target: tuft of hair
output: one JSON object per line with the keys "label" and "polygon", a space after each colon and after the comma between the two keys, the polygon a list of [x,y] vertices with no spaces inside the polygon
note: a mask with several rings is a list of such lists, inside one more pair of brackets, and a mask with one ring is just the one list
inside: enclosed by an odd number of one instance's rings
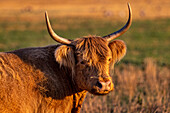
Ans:
{"label": "tuft of hair", "polygon": [[112,59],[115,63],[118,62],[125,56],[126,52],[126,43],[125,45],[124,41],[120,40],[115,40],[111,42],[110,41],[109,46],[112,52]]}
{"label": "tuft of hair", "polygon": [[104,39],[100,37],[94,36],[86,36],[88,37],[84,37],[76,40],[76,52],[80,52],[82,54],[83,58],[83,59],[87,60],[90,64],[96,65],[97,64],[99,60],[104,59],[109,55],[108,53],[109,49],[108,46],[108,42]]}
{"label": "tuft of hair", "polygon": [[64,45],[62,45],[58,47],[55,51],[55,55],[56,61],[60,64],[60,68],[63,64],[63,66],[66,66],[72,69],[72,73],[74,73],[75,61],[74,55],[74,51],[73,48],[69,47],[71,46]]}

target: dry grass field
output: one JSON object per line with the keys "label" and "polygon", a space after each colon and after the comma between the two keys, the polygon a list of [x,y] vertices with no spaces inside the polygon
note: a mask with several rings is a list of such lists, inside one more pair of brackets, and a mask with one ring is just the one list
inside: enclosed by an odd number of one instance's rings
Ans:
{"label": "dry grass field", "polygon": [[127,54],[123,60],[118,64],[116,64],[115,69],[112,74],[113,80],[115,84],[115,90],[106,96],[95,96],[88,93],[85,101],[82,107],[81,113],[170,113],[170,53],[169,49],[170,41],[170,0],[93,0],[21,0],[0,0],[0,51],[8,51],[21,48],[33,46],[45,46],[51,44],[56,44],[53,40],[49,38],[44,21],[44,12],[48,11],[52,25],[56,32],[61,36],[71,38],[71,39],[85,35],[93,34],[102,36],[118,29],[124,24],[127,19],[127,1],[131,4],[133,15],[133,22],[129,31],[119,38],[126,42],[127,46]]}
{"label": "dry grass field", "polygon": [[170,111],[170,69],[166,67],[159,67],[154,60],[150,58],[146,58],[142,67],[135,66],[130,64],[128,65],[123,65],[119,67],[116,67],[115,72],[113,75],[113,80],[115,84],[115,89],[113,92],[106,96],[95,96],[88,94],[85,101],[82,109],[82,113],[169,113]]}
{"label": "dry grass field", "polygon": [[126,18],[127,14],[127,3],[128,1],[131,5],[133,10],[133,19],[148,19],[163,18],[170,17],[170,12],[169,14],[170,6],[170,1],[168,0],[128,0],[130,1],[124,0],[119,1],[117,0],[66,0],[28,0],[30,1],[24,0],[1,0],[0,3],[0,21],[1,19],[12,18],[21,18],[25,20],[38,20],[39,22],[40,18],[38,18],[43,16],[45,11],[47,10],[50,14],[52,17],[67,16],[65,17],[74,16],[82,16],[100,18],[102,17],[107,18],[107,17],[111,18],[122,19]]}

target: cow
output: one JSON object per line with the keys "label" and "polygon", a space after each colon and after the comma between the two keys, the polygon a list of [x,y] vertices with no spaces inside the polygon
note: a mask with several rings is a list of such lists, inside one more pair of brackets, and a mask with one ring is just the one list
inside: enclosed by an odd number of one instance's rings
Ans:
{"label": "cow", "polygon": [[76,113],[80,112],[81,107],[87,92],[96,95],[105,95],[114,90],[114,86],[110,75],[110,71],[114,68],[114,64],[119,61],[125,56],[126,52],[126,47],[125,43],[121,40],[113,40],[121,35],[126,32],[129,28],[132,22],[131,9],[130,5],[128,3],[129,17],[127,23],[119,30],[115,32],[108,35],[102,37],[98,36],[86,36],[72,40],[71,40],[58,36],[53,30],[50,23],[47,12],[45,12],[45,16],[47,28],[50,35],[54,40],[60,44],[43,47],[26,48],[7,52],[1,52],[0,55],[0,113]]}

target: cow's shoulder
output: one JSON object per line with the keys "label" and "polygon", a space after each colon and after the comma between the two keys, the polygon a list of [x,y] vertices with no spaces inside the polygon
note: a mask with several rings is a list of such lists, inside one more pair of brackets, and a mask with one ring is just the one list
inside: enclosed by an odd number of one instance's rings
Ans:
{"label": "cow's shoulder", "polygon": [[21,56],[26,56],[30,55],[28,56],[35,55],[41,55],[46,54],[53,53],[58,46],[61,46],[59,45],[48,45],[50,46],[40,47],[36,47],[24,48],[12,51],[6,52],[5,53],[11,54],[15,54],[20,56],[23,55]]}

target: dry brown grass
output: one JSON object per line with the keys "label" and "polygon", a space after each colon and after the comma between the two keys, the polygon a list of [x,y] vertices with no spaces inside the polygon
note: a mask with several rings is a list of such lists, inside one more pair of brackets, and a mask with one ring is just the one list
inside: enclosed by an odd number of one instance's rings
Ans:
{"label": "dry brown grass", "polygon": [[89,94],[87,96],[85,101],[81,112],[84,113],[159,113],[170,112],[170,68],[168,67],[159,67],[155,62],[155,61],[150,58],[146,58],[144,62],[143,66],[140,67],[128,64],[129,65],[124,65],[120,66],[115,69],[115,75],[114,73],[113,78],[115,85],[115,90],[111,93],[106,96],[102,96],[102,97]]}

